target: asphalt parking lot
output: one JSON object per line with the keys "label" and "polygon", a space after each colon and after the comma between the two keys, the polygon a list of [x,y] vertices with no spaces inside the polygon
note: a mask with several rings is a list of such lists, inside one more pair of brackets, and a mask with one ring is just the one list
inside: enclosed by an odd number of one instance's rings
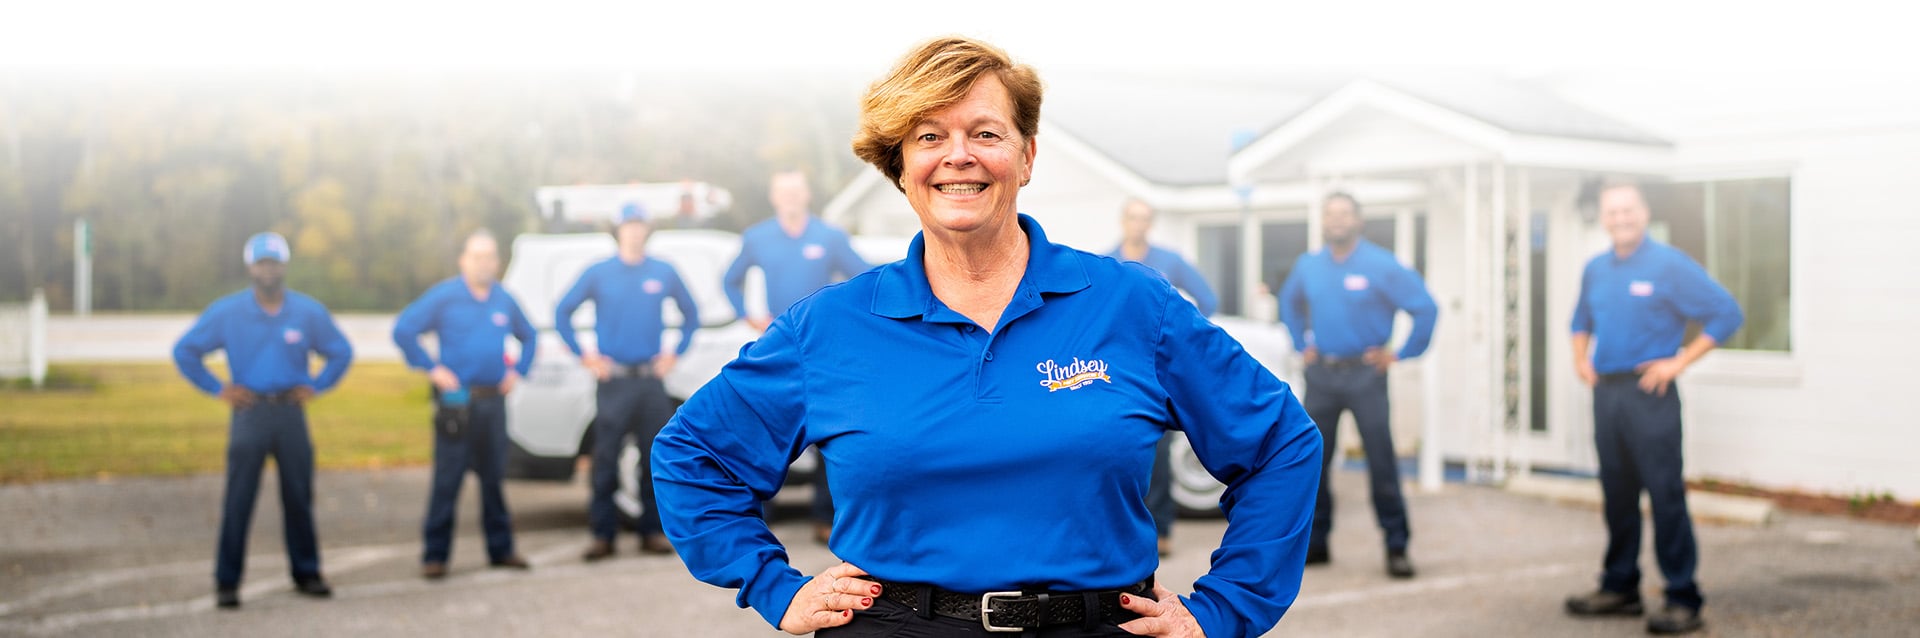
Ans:
{"label": "asphalt parking lot", "polygon": [[[569,635],[758,637],[780,635],[751,612],[734,607],[732,593],[694,581],[673,557],[639,556],[632,536],[623,536],[618,559],[588,566],[577,558],[585,543],[584,484],[512,483],[508,491],[521,549],[536,565],[529,573],[488,570],[483,563],[473,485],[465,491],[451,577],[439,583],[417,578],[418,524],[425,505],[425,469],[321,473],[316,488],[325,569],[337,592],[328,602],[306,599],[289,592],[270,472],[256,516],[241,611],[213,610],[210,573],[221,481],[215,476],[0,486],[0,635],[171,636],[408,636],[435,635],[502,636]],[[1591,586],[1605,537],[1596,509],[1561,505],[1482,486],[1452,484],[1435,494],[1410,493],[1418,579],[1394,582],[1385,576],[1362,473],[1342,470],[1334,480],[1340,500],[1331,566],[1309,570],[1298,603],[1271,635],[1402,636],[1643,636],[1637,620],[1576,620],[1560,613],[1560,598]],[[1708,636],[1913,636],[1920,622],[1920,551],[1911,528],[1787,513],[1766,527],[1701,524],[1702,564],[1699,577],[1708,597]],[[1176,549],[1158,574],[1177,591],[1200,574],[1224,527],[1220,521],[1183,521],[1176,529]],[[808,539],[804,521],[777,523],[799,567],[817,572],[836,560]],[[1656,597],[1660,582],[1648,558],[1647,594]]]}

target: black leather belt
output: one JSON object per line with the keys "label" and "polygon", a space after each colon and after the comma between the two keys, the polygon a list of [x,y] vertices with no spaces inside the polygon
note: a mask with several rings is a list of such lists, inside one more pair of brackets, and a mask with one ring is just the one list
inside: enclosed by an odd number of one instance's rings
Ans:
{"label": "black leather belt", "polygon": [[474,399],[497,398],[502,397],[503,394],[497,385],[476,385],[466,387],[470,398]]}
{"label": "black leather belt", "polygon": [[1372,364],[1365,362],[1362,358],[1356,357],[1348,357],[1344,358],[1336,357],[1320,356],[1314,364],[1332,370],[1337,370],[1367,367],[1372,367]]}
{"label": "black leather belt", "polygon": [[1080,625],[1089,629],[1103,624],[1115,625],[1135,619],[1138,615],[1120,606],[1119,596],[1126,594],[1151,598],[1153,579],[1149,579],[1120,590],[1079,592],[1028,592],[1014,591],[973,594],[953,592],[926,585],[882,581],[882,597],[905,605],[924,614],[930,613],[962,620],[979,621],[988,632],[1013,632],[1059,625]]}
{"label": "black leather belt", "polygon": [[276,393],[256,393],[257,403],[270,404],[289,405],[298,404],[299,402],[294,391],[290,390]]}
{"label": "black leather belt", "polygon": [[614,378],[651,378],[655,376],[651,364],[645,364],[625,365],[616,363],[610,367],[609,377]]}
{"label": "black leather belt", "polygon": [[1619,383],[1632,382],[1637,383],[1642,375],[1636,372],[1621,372],[1619,373],[1609,373],[1597,375],[1601,383]]}

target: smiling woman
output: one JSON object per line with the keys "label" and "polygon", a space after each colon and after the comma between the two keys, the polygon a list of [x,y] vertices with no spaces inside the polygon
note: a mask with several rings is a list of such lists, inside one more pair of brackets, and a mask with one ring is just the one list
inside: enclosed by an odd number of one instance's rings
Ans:
{"label": "smiling woman", "polygon": [[[1046,637],[1256,635],[1272,628],[1298,592],[1320,464],[1320,436],[1290,390],[1160,278],[1144,268],[1051,243],[1035,219],[1018,213],[1017,197],[1035,162],[1041,86],[1036,72],[982,41],[943,37],[917,47],[867,93],[854,149],[899,187],[923,226],[904,258],[802,299],[685,404],[653,444],[653,472],[664,529],[696,578],[740,591],[739,600],[785,632],[826,636],[975,636],[1005,630]],[[1156,581],[1156,532],[1144,500],[1156,444],[1168,430],[1184,430],[1199,456],[1227,488],[1222,507],[1230,521],[1212,569],[1184,599]],[[812,444],[820,449],[836,507],[829,548],[846,561],[811,578],[795,569],[759,514],[797,453]]]}

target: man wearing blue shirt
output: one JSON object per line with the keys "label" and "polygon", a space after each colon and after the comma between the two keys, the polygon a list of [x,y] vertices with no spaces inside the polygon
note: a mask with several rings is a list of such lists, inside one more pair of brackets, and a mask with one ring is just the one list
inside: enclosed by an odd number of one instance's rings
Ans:
{"label": "man wearing blue shirt", "polygon": [[[1384,534],[1388,574],[1395,578],[1411,578],[1416,573],[1406,553],[1410,531],[1391,434],[1387,374],[1393,362],[1420,356],[1428,347],[1439,311],[1419,275],[1398,262],[1392,252],[1367,241],[1360,235],[1364,226],[1359,203],[1348,193],[1335,192],[1322,199],[1323,249],[1300,256],[1278,296],[1280,313],[1306,366],[1306,410],[1319,427],[1325,443],[1323,473],[1306,563],[1323,564],[1331,560],[1326,540],[1332,528],[1333,495],[1328,482],[1334,465],[1339,419],[1343,411],[1352,411],[1365,453],[1375,516]],[[1396,354],[1388,345],[1396,312],[1406,311],[1414,320],[1411,333]]]}
{"label": "man wearing blue shirt", "polygon": [[[1743,314],[1732,295],[1683,252],[1646,237],[1650,214],[1641,188],[1630,181],[1604,184],[1599,196],[1600,219],[1612,239],[1612,249],[1593,258],[1585,268],[1570,330],[1577,376],[1593,388],[1594,431],[1609,539],[1598,590],[1566,599],[1565,609],[1575,616],[1642,615],[1638,558],[1642,536],[1640,495],[1644,490],[1651,502],[1657,562],[1666,580],[1666,608],[1648,619],[1647,630],[1659,634],[1687,633],[1703,627],[1699,610],[1705,601],[1694,579],[1698,556],[1686,500],[1682,454],[1681,405],[1675,379],[1696,360],[1730,337],[1743,324]],[[1681,348],[1688,320],[1702,324],[1701,334]]]}
{"label": "man wearing blue shirt", "polygon": [[1203,316],[1211,317],[1217,310],[1218,300],[1210,285],[1194,266],[1177,252],[1148,242],[1148,236],[1155,218],[1155,210],[1144,201],[1130,198],[1122,208],[1122,242],[1107,254],[1111,258],[1142,263],[1166,278],[1174,287],[1188,296]]}
{"label": "man wearing blue shirt", "polygon": [[[1123,236],[1121,243],[1107,255],[1120,260],[1140,263],[1157,272],[1176,288],[1186,294],[1203,316],[1212,316],[1217,308],[1217,298],[1210,286],[1194,266],[1176,252],[1148,243],[1148,235],[1154,221],[1155,211],[1146,202],[1132,197],[1123,206],[1121,215]],[[1161,556],[1170,555],[1172,545],[1170,536],[1178,508],[1171,495],[1172,476],[1169,463],[1170,445],[1174,434],[1168,433],[1156,447],[1156,458],[1146,502],[1154,517]]]}
{"label": "man wearing blue shirt", "polygon": [[[872,267],[852,249],[847,233],[809,214],[810,193],[804,173],[797,171],[775,173],[771,180],[769,199],[775,210],[775,217],[747,228],[742,234],[742,250],[726,271],[723,283],[729,301],[737,315],[759,331],[764,331],[772,320],[795,303],[834,281],[856,275]],[[830,534],[833,508],[823,463],[814,479],[813,513],[816,540],[825,544]],[[758,266],[764,275],[768,316],[750,316],[745,304],[744,285],[747,271]]]}
{"label": "man wearing blue shirt", "polygon": [[[589,523],[593,539],[583,558],[590,562],[612,557],[618,523],[613,497],[618,481],[618,463],[628,435],[634,436],[640,451],[641,548],[644,553],[669,554],[673,549],[662,532],[651,479],[649,457],[653,439],[675,410],[661,382],[689,347],[698,324],[698,308],[674,267],[646,255],[645,244],[652,230],[645,211],[634,204],[624,208],[615,231],[619,254],[587,268],[558,303],[554,325],[561,338],[598,380],[593,442]],[[595,303],[595,349],[583,350],[576,337],[572,316],[589,299]],[[673,351],[662,351],[663,306],[671,297],[682,317],[679,341]]]}
{"label": "man wearing blue shirt", "polygon": [[[510,518],[502,486],[508,450],[504,399],[531,367],[536,350],[536,333],[514,299],[496,280],[499,269],[498,244],[492,234],[482,229],[468,236],[459,259],[460,275],[434,285],[398,315],[392,337],[411,368],[427,373],[440,409],[452,412],[446,419],[436,418],[433,481],[427,515],[423,526],[424,546],[421,575],[432,580],[447,575],[458,494],[466,472],[471,469],[480,481],[483,526],[490,566],[527,570],[529,563],[515,552]],[[510,369],[506,362],[505,339],[510,336],[520,342],[520,358]],[[428,331],[437,334],[438,359],[423,350],[419,337]]]}
{"label": "man wearing blue shirt", "polygon": [[[253,286],[215,301],[176,344],[172,355],[181,374],[202,391],[220,397],[231,406],[225,494],[215,573],[217,607],[230,610],[239,606],[238,586],[243,575],[248,531],[265,460],[272,455],[278,471],[286,549],[296,591],[312,597],[328,597],[332,592],[322,576],[312,508],[314,458],[303,405],[337,385],[351,363],[352,349],[323,305],[311,297],[284,288],[285,267],[291,255],[286,240],[276,233],[259,233],[250,238],[242,252]],[[223,385],[204,365],[205,354],[225,349],[231,381]],[[310,375],[309,356],[318,352],[327,362],[317,378]]]}

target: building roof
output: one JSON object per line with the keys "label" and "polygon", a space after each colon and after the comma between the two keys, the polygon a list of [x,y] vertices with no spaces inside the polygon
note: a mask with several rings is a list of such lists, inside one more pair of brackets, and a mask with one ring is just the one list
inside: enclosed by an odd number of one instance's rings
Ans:
{"label": "building roof", "polygon": [[1157,184],[1175,186],[1224,184],[1236,139],[1247,141],[1275,130],[1342,89],[1370,79],[1377,84],[1512,133],[1551,137],[1668,146],[1667,140],[1577,106],[1546,91],[1518,82],[1475,73],[1427,73],[1364,78],[1351,74],[1299,74],[1251,79],[1224,75],[1157,76],[1149,74],[1069,73],[1045,77],[1048,86],[1042,119],[1112,158],[1115,162]]}

